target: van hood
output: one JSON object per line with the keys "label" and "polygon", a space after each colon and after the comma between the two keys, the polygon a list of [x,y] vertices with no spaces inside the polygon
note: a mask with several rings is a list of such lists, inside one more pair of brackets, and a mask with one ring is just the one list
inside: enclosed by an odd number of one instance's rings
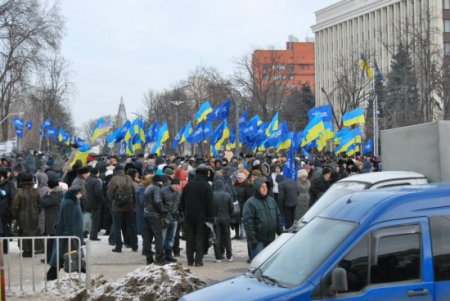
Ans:
{"label": "van hood", "polygon": [[272,300],[277,296],[288,291],[288,289],[270,285],[249,276],[241,275],[209,286],[189,294],[180,299],[180,301],[207,300],[231,300],[236,301],[267,300]]}

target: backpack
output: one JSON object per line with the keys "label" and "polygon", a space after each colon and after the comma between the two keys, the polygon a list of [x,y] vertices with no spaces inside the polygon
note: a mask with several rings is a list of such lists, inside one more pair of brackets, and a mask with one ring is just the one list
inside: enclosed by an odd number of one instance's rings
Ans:
{"label": "backpack", "polygon": [[121,208],[129,204],[130,202],[130,193],[128,185],[128,176],[124,176],[126,177],[126,186],[119,189],[114,193],[113,200],[115,204],[118,208]]}

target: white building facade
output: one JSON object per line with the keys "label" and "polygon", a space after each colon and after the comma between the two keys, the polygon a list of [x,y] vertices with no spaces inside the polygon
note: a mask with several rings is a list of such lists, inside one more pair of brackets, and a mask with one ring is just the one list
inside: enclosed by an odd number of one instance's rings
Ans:
{"label": "white building facade", "polygon": [[[352,62],[357,62],[361,53],[371,55],[367,58],[370,64],[375,57],[383,75],[389,71],[392,53],[386,45],[393,46],[401,40],[401,35],[404,34],[406,24],[419,24],[427,11],[432,17],[430,27],[437,29],[434,33],[432,38],[435,45],[442,45],[442,49],[450,55],[450,0],[343,0],[316,12],[316,24],[312,27],[315,37],[316,78],[315,79],[316,105],[322,105],[328,103],[326,94],[331,95],[337,89],[335,81],[336,68],[340,68],[338,62],[339,57],[350,57]],[[338,101],[331,96],[333,102]]]}

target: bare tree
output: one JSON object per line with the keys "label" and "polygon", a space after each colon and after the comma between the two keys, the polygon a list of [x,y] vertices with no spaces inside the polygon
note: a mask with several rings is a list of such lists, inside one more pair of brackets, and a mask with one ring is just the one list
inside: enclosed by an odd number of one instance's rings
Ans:
{"label": "bare tree", "polygon": [[250,96],[253,101],[250,104],[253,110],[261,114],[262,119],[267,120],[275,113],[281,111],[287,99],[288,92],[287,81],[288,72],[286,65],[280,64],[276,55],[271,51],[269,60],[262,62],[255,54],[251,57],[247,55],[236,61],[236,68],[234,76],[234,81],[237,88]]}
{"label": "bare tree", "polygon": [[[27,86],[32,75],[33,68],[39,65],[46,51],[50,49],[58,49],[61,38],[63,22],[59,12],[58,3],[48,8],[43,6],[38,0],[17,0],[15,1],[6,1],[0,5],[0,117],[4,117],[10,112],[11,106],[19,97],[24,91]],[[4,139],[7,135],[7,126],[5,123],[2,127],[2,132]]]}

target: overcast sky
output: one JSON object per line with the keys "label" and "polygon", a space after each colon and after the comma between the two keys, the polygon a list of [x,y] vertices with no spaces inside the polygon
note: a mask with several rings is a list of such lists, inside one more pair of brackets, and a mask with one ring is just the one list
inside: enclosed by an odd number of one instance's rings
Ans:
{"label": "overcast sky", "polygon": [[120,97],[123,96],[129,118],[131,112],[138,112],[142,107],[143,93],[149,89],[160,91],[169,88],[187,76],[197,66],[212,66],[226,75],[232,73],[234,59],[252,52],[253,49],[273,47],[283,49],[290,34],[304,40],[306,36],[313,37],[310,27],[315,21],[314,11],[336,2],[337,0],[164,0],[61,0],[62,13],[66,20],[66,32],[63,42],[62,53],[70,62],[76,91],[72,98],[72,110],[76,126],[102,115],[117,113]]}

